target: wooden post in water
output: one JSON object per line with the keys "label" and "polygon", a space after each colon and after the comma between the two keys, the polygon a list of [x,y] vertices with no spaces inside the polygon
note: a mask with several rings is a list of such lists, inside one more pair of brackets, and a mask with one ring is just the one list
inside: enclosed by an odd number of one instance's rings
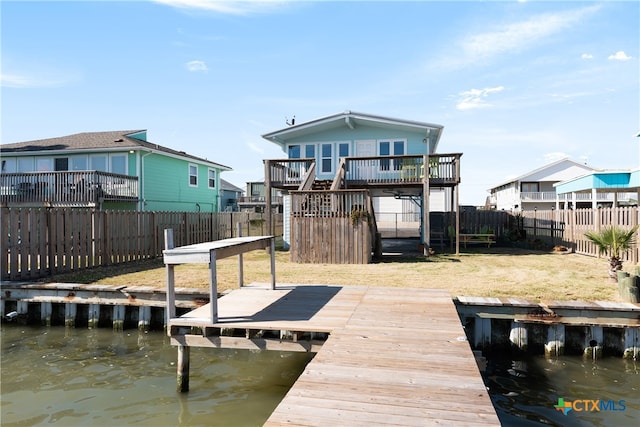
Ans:
{"label": "wooden post in water", "polygon": [[623,357],[626,359],[632,359],[636,360],[640,358],[640,328],[638,327],[625,328],[624,345],[624,350]]}
{"label": "wooden post in water", "polygon": [[51,326],[52,304],[51,302],[41,302],[41,319],[42,325],[47,326]]}
{"label": "wooden post in water", "polygon": [[564,324],[557,323],[549,326],[547,333],[547,341],[545,345],[545,355],[548,357],[556,357],[560,356],[564,354],[565,344],[565,328]]}
{"label": "wooden post in water", "polygon": [[113,331],[123,331],[124,327],[125,311],[125,306],[121,305],[114,305],[113,310]]}
{"label": "wooden post in water", "polygon": [[587,326],[586,330],[584,348],[583,354],[585,358],[594,359],[601,359],[602,357],[604,337],[603,330],[602,326]]}
{"label": "wooden post in water", "polygon": [[177,392],[187,392],[189,389],[189,381],[190,347],[188,346],[179,345],[178,348],[177,375]]}
{"label": "wooden post in water", "polygon": [[151,306],[139,306],[138,325],[138,329],[141,331],[148,331],[150,327],[151,313]]}
{"label": "wooden post in water", "polygon": [[88,327],[91,328],[97,328],[99,324],[100,312],[100,305],[98,304],[90,304],[89,306],[88,321]]}
{"label": "wooden post in water", "polygon": [[514,320],[511,324],[510,336],[509,338],[511,343],[521,351],[527,351],[528,345],[528,335],[525,323],[519,322],[515,322]]}
{"label": "wooden post in water", "polygon": [[74,327],[75,325],[75,321],[77,310],[77,305],[73,303],[65,303],[65,326],[68,327]]}
{"label": "wooden post in water", "polygon": [[475,348],[479,348],[484,349],[488,348],[491,343],[491,319],[477,316],[476,315],[474,325],[474,344]]}

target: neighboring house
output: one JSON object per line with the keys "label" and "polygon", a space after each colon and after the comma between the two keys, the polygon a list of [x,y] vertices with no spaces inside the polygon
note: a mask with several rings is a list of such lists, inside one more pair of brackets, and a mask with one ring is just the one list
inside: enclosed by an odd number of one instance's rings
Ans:
{"label": "neighboring house", "polygon": [[[241,197],[239,201],[239,207],[241,211],[258,212],[265,212],[266,205],[265,186],[264,180],[262,181],[254,181],[246,183],[246,191],[245,196]],[[271,201],[272,211],[275,213],[282,213],[282,193],[277,189],[272,187]]]}
{"label": "neighboring house", "polygon": [[559,199],[567,207],[586,208],[611,207],[637,205],[640,198],[640,170],[626,171],[610,171],[596,171],[556,184],[555,189]]}
{"label": "neighboring house", "polygon": [[531,210],[537,209],[546,210],[557,207],[557,198],[555,184],[592,172],[595,168],[567,159],[562,159],[500,184],[490,189],[489,203],[491,209],[514,211]]}
{"label": "neighboring house", "polygon": [[77,207],[124,210],[217,212],[221,209],[220,196],[220,173],[231,168],[179,151],[148,142],[146,130],[89,132],[54,138],[0,145],[1,164],[0,187],[0,205],[12,207],[25,206]]}
{"label": "neighboring house", "polygon": [[237,212],[239,209],[238,200],[242,197],[243,191],[242,189],[234,185],[223,179],[220,179],[220,187],[221,211],[230,212]]}
{"label": "neighboring house", "polygon": [[[385,209],[399,209],[413,205],[405,202],[412,201],[419,213],[422,238],[426,251],[430,243],[429,211],[455,210],[457,203],[457,187],[460,180],[460,154],[436,154],[443,126],[424,122],[398,119],[349,111],[341,113],[294,125],[262,135],[265,139],[278,145],[287,154],[288,160],[266,160],[267,168],[266,187],[280,189],[284,196],[284,239],[286,244],[290,241],[289,228],[290,217],[332,216],[339,215],[338,210],[374,209],[373,205]],[[372,199],[372,208],[359,205],[348,206],[344,198],[339,202],[330,202],[330,191],[359,190],[366,193],[366,200]],[[297,197],[297,192],[317,192],[302,195],[299,204],[286,194]]]}

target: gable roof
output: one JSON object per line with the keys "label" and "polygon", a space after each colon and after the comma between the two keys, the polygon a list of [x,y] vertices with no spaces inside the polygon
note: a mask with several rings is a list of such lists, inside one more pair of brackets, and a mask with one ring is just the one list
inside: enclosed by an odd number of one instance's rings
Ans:
{"label": "gable roof", "polygon": [[245,191],[240,188],[221,178],[220,181],[220,186],[222,190],[228,191],[241,193]]}
{"label": "gable roof", "polygon": [[[585,173],[596,170],[596,168],[587,165],[582,163],[577,162],[568,158],[564,158],[559,160],[538,168],[528,172],[515,178],[510,179],[499,184],[490,189],[496,189],[505,185],[517,182],[525,181],[530,180],[535,181],[538,179],[533,179],[536,175],[540,175],[541,173],[554,168],[560,164],[567,163],[569,168],[571,166],[576,166],[581,168],[585,170]],[[565,179],[557,179],[561,181]]]}
{"label": "gable roof", "polygon": [[16,154],[45,152],[65,152],[109,150],[138,150],[143,149],[189,160],[193,160],[209,164],[223,170],[232,170],[230,167],[223,165],[173,149],[146,141],[146,129],[141,130],[128,130],[78,133],[66,136],[0,145],[0,154]]}
{"label": "gable roof", "polygon": [[289,139],[323,131],[344,127],[351,129],[364,125],[378,127],[383,127],[389,129],[410,130],[418,132],[424,132],[426,138],[432,139],[434,150],[438,143],[443,129],[442,125],[416,121],[399,119],[356,112],[348,110],[343,112],[294,125],[272,132],[262,135],[262,137],[281,146]]}

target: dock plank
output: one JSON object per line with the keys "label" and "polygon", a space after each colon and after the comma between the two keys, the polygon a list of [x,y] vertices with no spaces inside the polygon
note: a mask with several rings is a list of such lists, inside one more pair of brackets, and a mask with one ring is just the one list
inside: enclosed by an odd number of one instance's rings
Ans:
{"label": "dock plank", "polygon": [[[500,426],[499,422],[450,295],[444,290],[312,285],[280,285],[270,291],[259,284],[235,290],[218,300],[220,316],[214,327],[327,332],[329,336],[315,356],[266,422],[264,426],[415,426],[438,425],[475,426]],[[197,321],[200,316],[199,310],[207,314],[205,306],[176,321],[181,322]],[[222,337],[208,337],[213,346],[224,345]]]}

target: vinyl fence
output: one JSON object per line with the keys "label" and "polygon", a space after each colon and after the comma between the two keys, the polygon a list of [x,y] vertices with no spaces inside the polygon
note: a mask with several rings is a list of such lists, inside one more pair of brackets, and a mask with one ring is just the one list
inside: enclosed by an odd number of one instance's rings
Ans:
{"label": "vinyl fence", "polygon": [[[2,280],[32,280],[77,270],[160,257],[164,248],[164,229],[173,228],[175,247],[232,237],[238,234],[238,223],[244,236],[270,234],[266,228],[266,223],[261,213],[212,213],[166,212],[104,211],[84,209],[25,209],[1,208],[0,213],[1,234],[0,269]],[[276,234],[282,234],[282,215],[275,215]]]}

